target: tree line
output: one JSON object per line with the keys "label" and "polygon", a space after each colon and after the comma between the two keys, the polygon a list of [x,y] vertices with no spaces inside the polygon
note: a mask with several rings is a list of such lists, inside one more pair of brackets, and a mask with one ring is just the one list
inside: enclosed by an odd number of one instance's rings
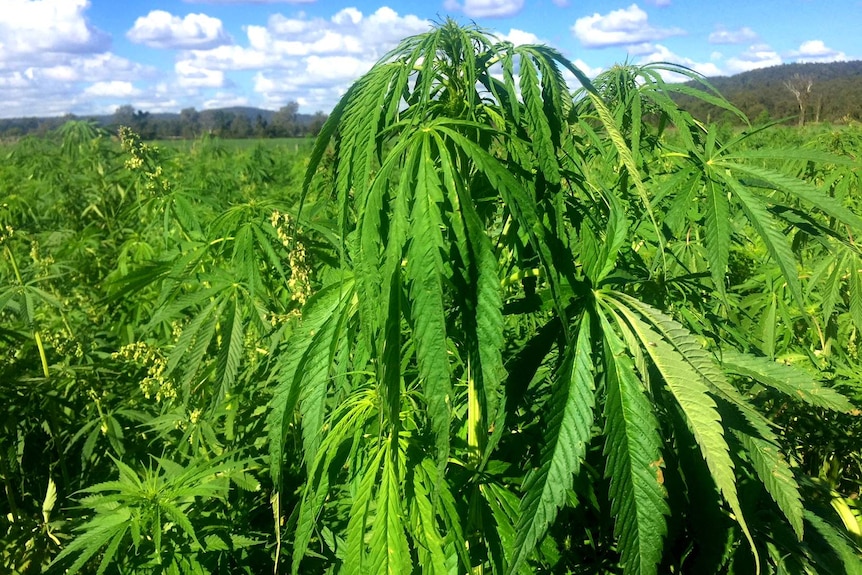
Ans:
{"label": "tree line", "polygon": [[137,109],[131,105],[119,106],[113,114],[100,116],[76,116],[72,114],[57,117],[0,119],[0,139],[14,139],[28,135],[44,135],[71,120],[91,120],[103,127],[115,130],[121,126],[129,126],[145,140],[162,139],[194,139],[206,133],[224,138],[278,138],[316,136],[328,116],[320,111],[312,115],[298,113],[298,103],[291,101],[276,111],[247,107],[241,107],[201,110],[192,107],[184,108],[178,113],[153,113]]}

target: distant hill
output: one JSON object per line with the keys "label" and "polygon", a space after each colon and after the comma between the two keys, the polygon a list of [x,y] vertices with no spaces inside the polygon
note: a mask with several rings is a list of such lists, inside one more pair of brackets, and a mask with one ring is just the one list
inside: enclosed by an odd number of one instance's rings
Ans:
{"label": "distant hill", "polygon": [[[802,79],[811,79],[811,88],[806,107],[806,122],[825,122],[842,123],[848,120],[862,121],[862,61],[828,63],[795,63],[759,69],[727,77],[708,78],[709,83],[752,120],[757,123],[799,115],[799,109],[796,98],[784,83]],[[689,97],[681,96],[675,100],[685,109],[701,120],[715,122],[724,120],[736,121],[731,115],[720,109]]]}

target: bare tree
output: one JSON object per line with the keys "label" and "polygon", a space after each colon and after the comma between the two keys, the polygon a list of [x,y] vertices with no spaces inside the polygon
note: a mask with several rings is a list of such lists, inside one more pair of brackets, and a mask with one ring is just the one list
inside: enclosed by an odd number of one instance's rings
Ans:
{"label": "bare tree", "polygon": [[803,76],[797,73],[793,75],[790,79],[782,83],[795,97],[800,111],[799,115],[798,126],[800,127],[804,126],[806,111],[811,94],[811,90],[813,85],[813,79],[807,76]]}

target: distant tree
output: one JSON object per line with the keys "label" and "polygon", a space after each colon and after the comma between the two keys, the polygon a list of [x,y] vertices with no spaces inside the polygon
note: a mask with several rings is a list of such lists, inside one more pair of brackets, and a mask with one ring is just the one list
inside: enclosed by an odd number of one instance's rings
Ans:
{"label": "distant tree", "polygon": [[199,114],[194,107],[181,109],[180,116],[181,135],[185,138],[193,138],[197,136],[200,130],[200,125]]}
{"label": "distant tree", "polygon": [[129,104],[117,107],[113,115],[112,123],[115,127],[124,126],[132,126],[134,122],[135,110],[133,106]]}
{"label": "distant tree", "polygon": [[799,109],[798,124],[799,127],[804,127],[806,110],[811,96],[811,92],[813,84],[813,79],[809,76],[804,76],[797,73],[783,83],[784,87],[790,91],[794,95]]}
{"label": "distant tree", "polygon": [[247,115],[243,113],[239,113],[234,116],[229,128],[229,136],[235,138],[249,138],[252,134],[252,125]]}
{"label": "distant tree", "polygon": [[220,109],[205,111],[200,117],[200,121],[202,129],[212,134],[220,137],[224,136],[228,132],[230,125],[235,115]]}
{"label": "distant tree", "polygon": [[317,136],[322,128],[328,116],[322,111],[319,111],[314,114],[308,127],[308,133],[313,136]]}
{"label": "distant tree", "polygon": [[151,120],[150,113],[145,111],[138,110],[133,115],[130,127],[144,139],[148,140],[156,138],[156,129],[154,124]]}
{"label": "distant tree", "polygon": [[269,124],[269,132],[274,137],[289,137],[297,135],[298,131],[297,118],[298,106],[297,102],[291,101],[276,112]]}
{"label": "distant tree", "polygon": [[262,138],[266,137],[267,133],[268,126],[267,121],[263,118],[261,114],[257,114],[254,125],[253,130],[253,134],[255,138]]}

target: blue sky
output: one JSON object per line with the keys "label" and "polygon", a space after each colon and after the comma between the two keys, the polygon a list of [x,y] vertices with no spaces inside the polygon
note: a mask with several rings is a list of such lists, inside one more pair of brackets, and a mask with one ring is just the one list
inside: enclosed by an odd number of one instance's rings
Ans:
{"label": "blue sky", "polygon": [[728,75],[761,67],[800,61],[832,61],[862,59],[862,0],[632,0],[614,1],[568,0],[345,0],[0,0],[0,117],[108,113],[125,104],[153,112],[245,105],[276,109],[290,101],[299,102],[301,112],[329,111],[348,86],[403,37],[424,31],[434,21],[450,16],[462,22],[473,22],[515,44],[539,42],[554,46],[591,76],[619,62],[674,61],[708,75]]}

